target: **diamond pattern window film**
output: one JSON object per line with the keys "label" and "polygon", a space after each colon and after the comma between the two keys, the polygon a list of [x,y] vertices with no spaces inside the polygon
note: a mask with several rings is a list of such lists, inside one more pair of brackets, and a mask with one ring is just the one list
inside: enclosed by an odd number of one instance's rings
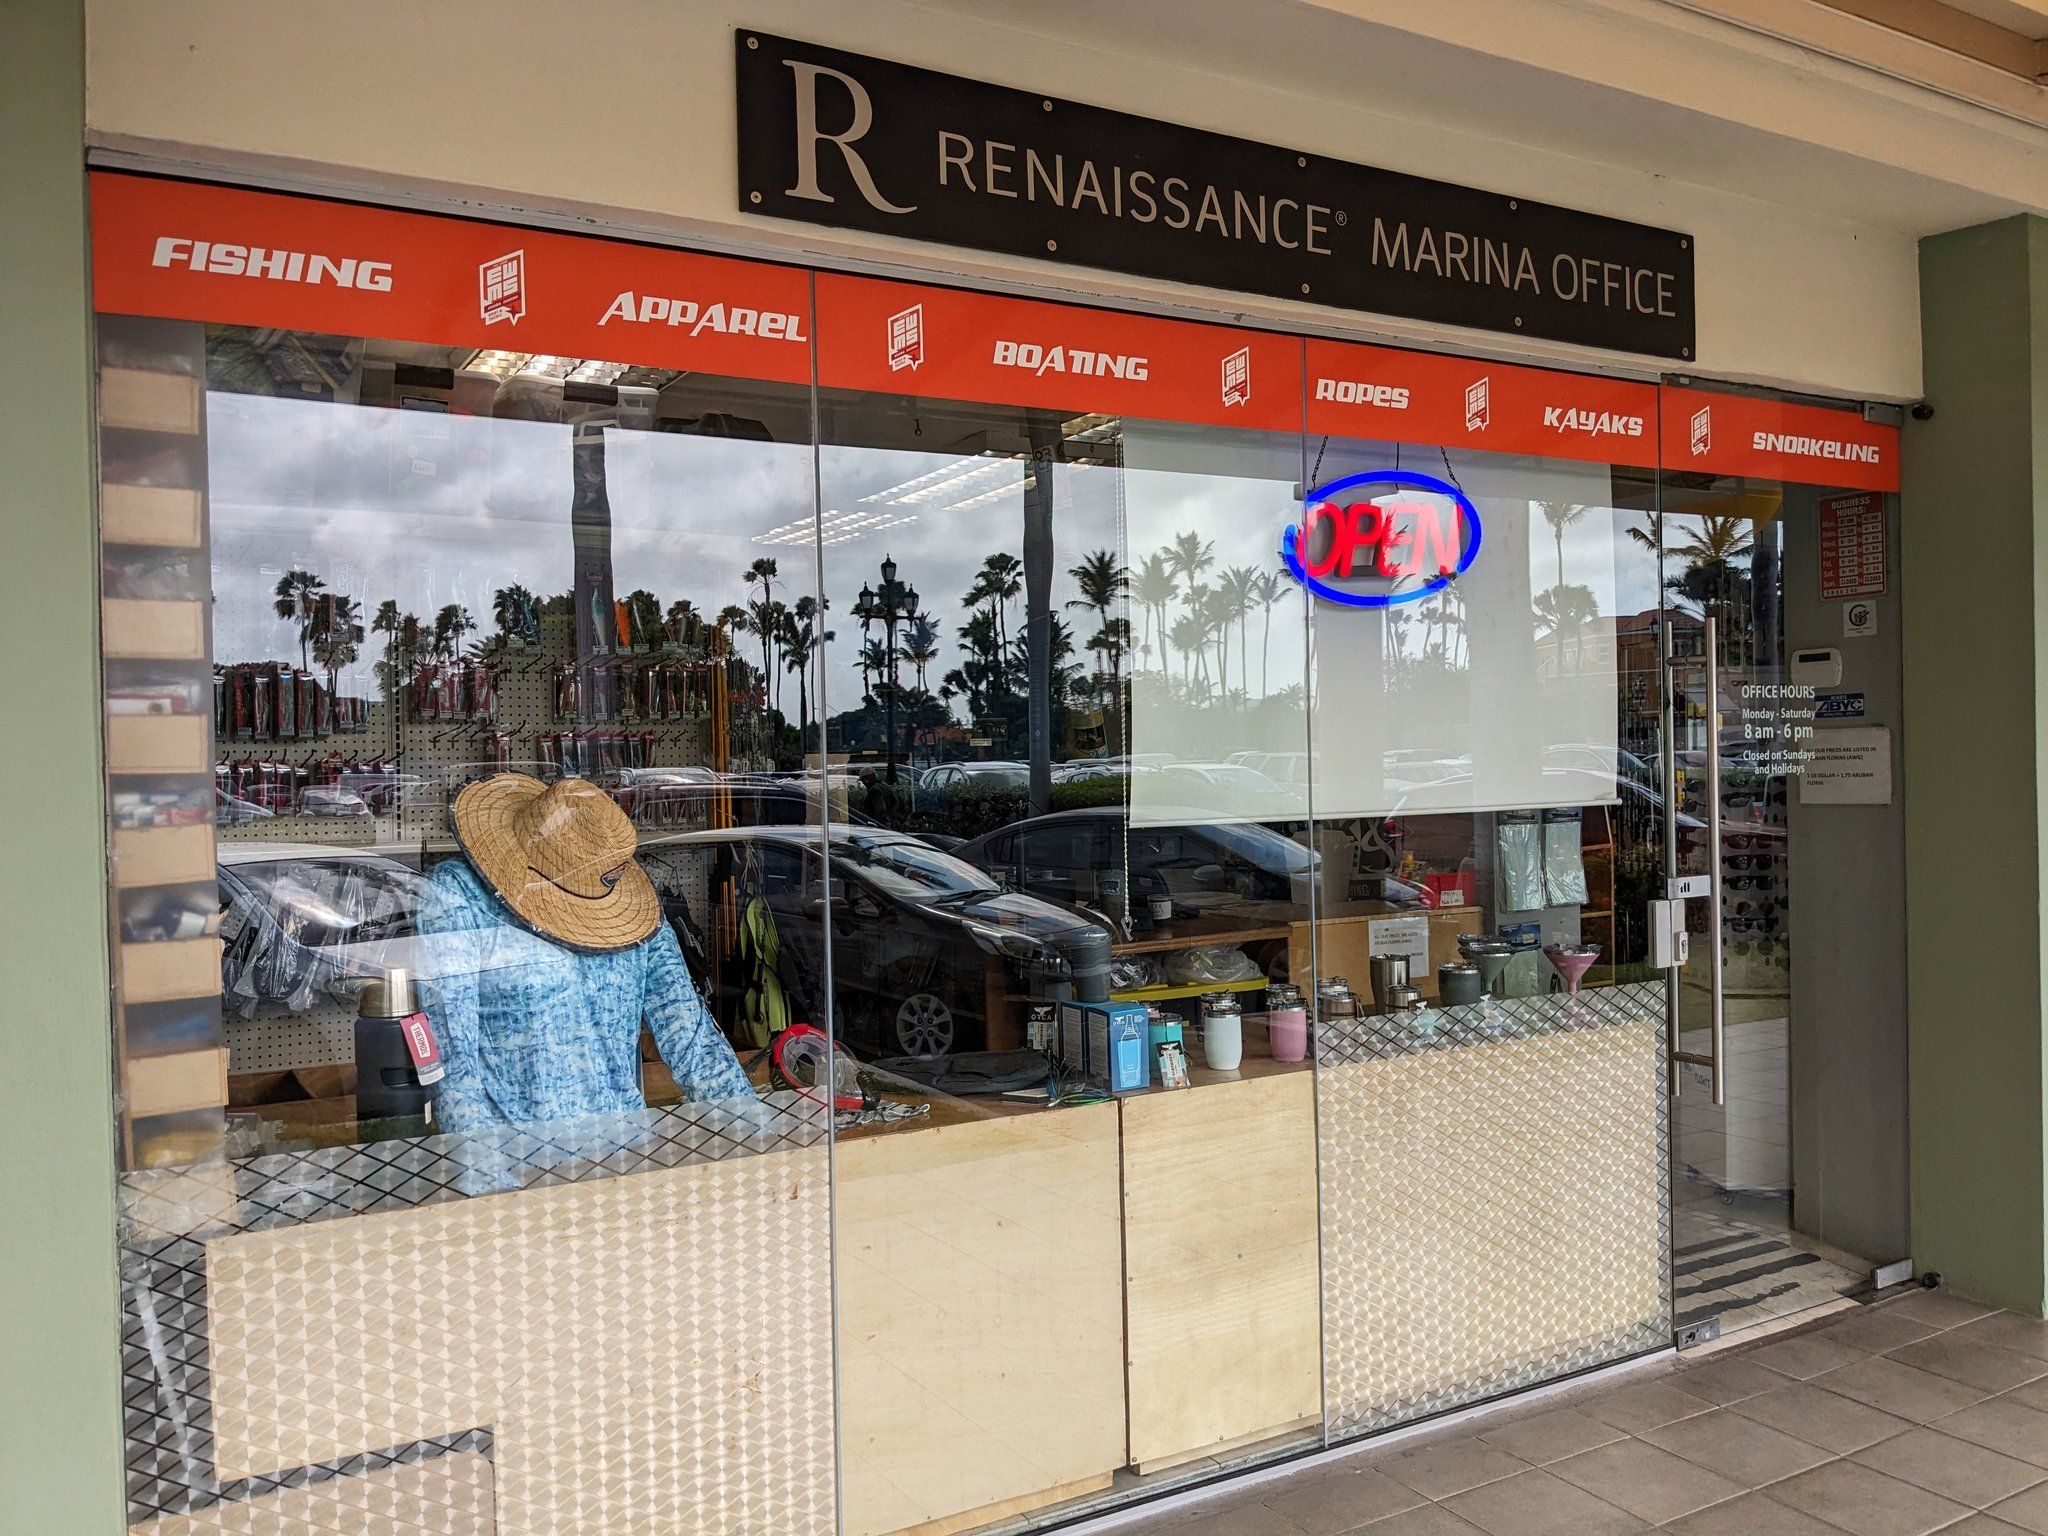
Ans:
{"label": "diamond pattern window film", "polygon": [[1382,1429],[1670,1343],[1667,1268],[1669,1209],[1662,984],[1646,983],[1429,1010],[1426,1034],[1396,1017],[1374,1016],[1317,1032],[1326,1427],[1331,1439]]}

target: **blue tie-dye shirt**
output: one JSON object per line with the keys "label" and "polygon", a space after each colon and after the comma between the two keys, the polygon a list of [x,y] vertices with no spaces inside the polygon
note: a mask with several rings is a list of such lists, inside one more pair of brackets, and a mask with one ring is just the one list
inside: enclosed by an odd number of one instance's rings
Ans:
{"label": "blue tie-dye shirt", "polygon": [[639,1034],[644,1021],[683,1094],[693,1100],[751,1098],[754,1093],[731,1048],[711,1019],[695,989],[671,927],[664,920],[647,940],[621,950],[592,954],[555,945],[517,925],[466,860],[453,858],[432,872],[432,895],[420,916],[428,1013],[437,1032],[447,1069],[434,1100],[436,1128],[454,1133],[502,1123],[521,1125],[641,1111],[644,1107]]}

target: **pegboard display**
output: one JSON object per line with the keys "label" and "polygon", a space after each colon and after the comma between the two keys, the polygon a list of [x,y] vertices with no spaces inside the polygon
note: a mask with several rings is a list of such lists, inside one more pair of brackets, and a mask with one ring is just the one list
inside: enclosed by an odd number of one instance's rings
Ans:
{"label": "pegboard display", "polygon": [[310,1009],[300,1012],[265,1011],[247,1020],[228,1015],[226,1027],[230,1074],[274,1072],[350,1063],[354,1058],[354,1006],[325,999]]}

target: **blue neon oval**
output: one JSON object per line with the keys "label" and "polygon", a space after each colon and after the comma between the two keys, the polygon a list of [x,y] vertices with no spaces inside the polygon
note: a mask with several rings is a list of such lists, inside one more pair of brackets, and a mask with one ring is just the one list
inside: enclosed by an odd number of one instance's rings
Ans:
{"label": "blue neon oval", "polygon": [[1306,573],[1297,550],[1298,525],[1291,524],[1284,530],[1280,553],[1289,573],[1311,592],[1325,600],[1348,606],[1375,608],[1421,600],[1443,589],[1470,568],[1480,547],[1483,529],[1475,507],[1462,490],[1448,482],[1418,472],[1385,470],[1350,475],[1316,489],[1303,499],[1303,511],[1358,486],[1372,484],[1424,490],[1453,499],[1462,513],[1461,521],[1470,531],[1463,545],[1457,570],[1406,592],[1373,594],[1350,592],[1330,586]]}

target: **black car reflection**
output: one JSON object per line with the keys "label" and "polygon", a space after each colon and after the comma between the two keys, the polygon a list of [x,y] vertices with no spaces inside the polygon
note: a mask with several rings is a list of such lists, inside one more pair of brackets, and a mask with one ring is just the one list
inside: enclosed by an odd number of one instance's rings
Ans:
{"label": "black car reflection", "polygon": [[[862,1056],[936,1056],[988,1046],[992,1011],[1018,995],[1068,977],[1074,963],[1107,962],[1107,935],[1098,923],[1048,902],[1005,891],[983,871],[913,836],[840,823],[831,828],[831,884],[828,892],[817,828],[756,826],[679,834],[659,841],[663,859],[695,853],[703,858],[709,905],[733,915],[733,922],[703,927],[701,915],[670,908],[715,1014],[722,1022],[743,1014],[746,968],[733,934],[757,898],[774,925],[778,976],[793,1021],[823,1022],[823,998],[836,998],[836,1029],[842,1041]],[[831,947],[828,979],[825,942],[829,931]]]}
{"label": "black car reflection", "polygon": [[1317,855],[1300,843],[1260,824],[1213,821],[1214,811],[1188,809],[1184,819],[1168,811],[1150,817],[1179,824],[1132,827],[1122,806],[1067,810],[1016,822],[970,840],[954,850],[958,857],[995,876],[1014,889],[1037,897],[1119,911],[1138,908],[1153,896],[1166,896],[1184,911],[1217,911],[1248,903],[1278,902],[1306,906],[1317,870]]}

